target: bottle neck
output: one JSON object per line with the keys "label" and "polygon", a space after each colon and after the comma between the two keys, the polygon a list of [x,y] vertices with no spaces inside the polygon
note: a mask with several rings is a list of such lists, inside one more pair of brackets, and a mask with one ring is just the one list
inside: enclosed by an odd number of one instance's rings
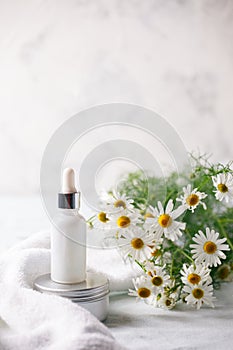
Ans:
{"label": "bottle neck", "polygon": [[74,209],[79,209],[80,207],[80,192],[77,192],[73,193],[59,193],[58,196],[58,208],[63,209],[73,210]]}
{"label": "bottle neck", "polygon": [[70,209],[58,208],[58,212],[63,215],[71,216],[75,216],[79,215],[79,210],[78,208],[74,209]]}

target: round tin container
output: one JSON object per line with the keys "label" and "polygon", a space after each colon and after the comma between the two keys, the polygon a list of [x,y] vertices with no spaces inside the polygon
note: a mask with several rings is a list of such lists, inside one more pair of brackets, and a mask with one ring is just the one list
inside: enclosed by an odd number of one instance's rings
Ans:
{"label": "round tin container", "polygon": [[77,303],[89,311],[94,315],[101,321],[105,320],[107,316],[109,303],[109,283],[106,277],[101,274],[87,272],[87,277],[85,281],[80,283],[74,284],[63,284],[57,283],[51,280],[50,274],[40,275],[34,282],[34,289],[43,293],[53,294],[61,296],[71,300],[72,302]]}

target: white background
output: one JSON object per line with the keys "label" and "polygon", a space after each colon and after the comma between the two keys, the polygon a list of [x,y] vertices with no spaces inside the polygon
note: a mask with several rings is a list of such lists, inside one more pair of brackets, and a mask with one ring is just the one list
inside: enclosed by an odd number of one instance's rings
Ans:
{"label": "white background", "polygon": [[203,152],[213,153],[213,160],[226,162],[232,158],[233,101],[232,97],[233,85],[233,2],[229,0],[192,0],[188,1],[154,0],[149,1],[131,0],[86,0],[52,1],[40,0],[8,1],[0,0],[0,165],[0,193],[18,195],[39,193],[39,178],[40,164],[43,152],[53,132],[68,118],[84,108],[108,102],[127,102],[142,105],[158,112],[176,129],[189,151],[199,149]]}

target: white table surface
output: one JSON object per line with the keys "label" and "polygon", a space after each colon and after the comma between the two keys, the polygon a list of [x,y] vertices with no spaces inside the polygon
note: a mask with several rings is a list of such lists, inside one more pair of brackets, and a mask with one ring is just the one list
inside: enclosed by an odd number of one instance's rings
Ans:
{"label": "white table surface", "polygon": [[125,345],[130,349],[138,349],[181,350],[208,349],[212,350],[229,349],[233,349],[233,341],[232,337],[233,323],[233,283],[223,284],[223,286],[220,291],[216,291],[217,300],[215,309],[209,308],[203,308],[199,311],[189,308],[183,304],[177,305],[175,309],[168,311],[148,306],[142,302],[136,303],[134,298],[126,295],[115,296],[110,298],[110,310],[109,315],[105,323],[121,344]]}
{"label": "white table surface", "polygon": [[[204,308],[199,311],[188,308],[181,304],[177,306],[175,310],[167,311],[160,309],[155,309],[141,302],[136,303],[135,298],[127,296],[127,294],[110,296],[110,306],[109,315],[105,323],[112,333],[122,345],[124,345],[130,349],[147,349],[172,350],[217,349],[233,349],[233,283],[223,284],[222,289],[216,292],[217,301],[215,309],[208,308]],[[0,253],[19,241],[38,231],[49,227],[49,221],[43,209],[39,196],[28,198],[14,198],[0,197],[0,228],[1,232],[0,245]]]}

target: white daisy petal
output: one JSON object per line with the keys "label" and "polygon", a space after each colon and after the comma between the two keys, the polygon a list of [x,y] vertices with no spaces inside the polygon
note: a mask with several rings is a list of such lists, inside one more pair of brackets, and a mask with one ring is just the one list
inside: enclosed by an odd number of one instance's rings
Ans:
{"label": "white daisy petal", "polygon": [[101,194],[101,206],[103,210],[110,214],[114,214],[122,212],[122,211],[126,210],[134,212],[135,208],[134,209],[133,203],[134,201],[123,194],[121,195],[118,191],[114,190],[113,189],[112,194],[104,193]]}
{"label": "white daisy petal", "polygon": [[183,193],[185,193],[179,198],[177,198],[177,201],[183,202],[182,203],[186,209],[191,210],[193,213],[199,204],[201,204],[205,210],[207,208],[205,203],[202,202],[202,198],[203,199],[207,197],[207,194],[203,192],[198,191],[198,189],[196,188],[192,190],[191,185],[192,184],[188,184],[187,188],[184,187],[183,189]]}
{"label": "white daisy petal", "polygon": [[174,205],[172,199],[170,199],[167,204],[166,209],[166,213],[168,213],[172,212]]}
{"label": "white daisy petal", "polygon": [[182,205],[180,206],[176,209],[173,211],[172,215],[173,219],[176,219],[177,218],[185,212],[186,208],[186,206]]}
{"label": "white daisy petal", "polygon": [[187,303],[197,308],[198,310],[204,304],[208,305],[209,306],[214,307],[213,301],[215,300],[215,297],[213,297],[213,286],[210,284],[205,283],[201,283],[197,285],[186,285],[183,289],[184,292],[189,294],[187,295],[185,299]]}
{"label": "white daisy petal", "polygon": [[158,205],[158,206],[160,214],[163,214],[164,213],[164,209],[161,202],[159,200]]}
{"label": "white daisy petal", "polygon": [[147,260],[151,258],[151,254],[153,249],[158,249],[161,243],[161,239],[158,239],[152,232],[148,231],[145,232],[141,227],[137,227],[128,231],[124,232],[124,237],[118,238],[117,242],[119,251],[125,261],[129,259],[141,261]]}
{"label": "white daisy petal", "polygon": [[197,244],[190,244],[191,250],[192,255],[193,253],[193,259],[198,263],[203,264],[207,266],[216,266],[222,264],[220,259],[225,259],[226,255],[221,251],[231,250],[227,244],[222,244],[227,239],[218,239],[219,233],[209,229],[210,228],[206,228],[206,235],[201,231],[193,237],[193,241]]}
{"label": "white daisy petal", "polygon": [[233,178],[232,173],[221,173],[216,176],[212,176],[212,179],[215,190],[214,189],[216,199],[220,201],[224,201],[227,203],[233,202]]}
{"label": "white daisy petal", "polygon": [[210,269],[202,265],[197,265],[199,264],[194,265],[190,265],[188,268],[186,264],[185,265],[184,263],[183,268],[181,271],[181,279],[184,284],[192,285],[205,282],[208,282],[208,284],[212,282],[212,278],[210,276]]}
{"label": "white daisy petal", "polygon": [[176,304],[177,298],[175,298],[171,296],[167,296],[167,294],[166,293],[162,293],[162,295],[159,299],[157,303],[157,305],[161,308],[165,309],[166,310],[170,310],[174,308]]}
{"label": "white daisy petal", "polygon": [[147,272],[148,276],[148,280],[149,280],[151,284],[151,288],[152,288],[155,295],[157,295],[162,292],[163,292],[165,286],[169,285],[170,283],[170,276],[168,275],[167,274],[165,270],[165,266],[161,267],[157,266],[154,266],[154,268],[148,270]]}
{"label": "white daisy petal", "polygon": [[181,231],[185,229],[186,225],[185,223],[176,221],[175,219],[184,212],[185,209],[184,206],[181,206],[176,209],[172,211],[174,205],[172,200],[169,200],[165,212],[161,202],[158,202],[158,209],[160,209],[156,211],[156,208],[152,209],[150,213],[153,213],[154,218],[151,220],[146,219],[146,223],[149,222],[160,236],[161,237],[163,233],[164,234],[166,238],[175,241],[182,235]]}
{"label": "white daisy petal", "polygon": [[153,304],[155,296],[154,297],[153,291],[151,287],[151,284],[147,277],[143,275],[132,280],[135,288],[135,290],[129,289],[129,291],[128,295],[137,297],[136,298],[136,302],[137,301],[141,300],[148,304]]}

